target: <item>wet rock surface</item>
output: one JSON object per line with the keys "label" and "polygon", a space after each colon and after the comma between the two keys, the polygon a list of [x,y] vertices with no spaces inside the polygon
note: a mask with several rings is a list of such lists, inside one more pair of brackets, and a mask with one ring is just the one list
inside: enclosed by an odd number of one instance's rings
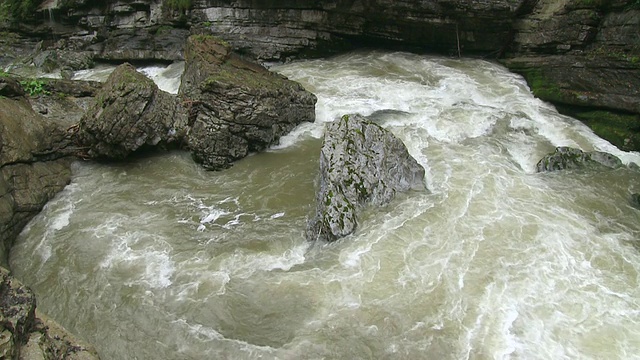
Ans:
{"label": "wet rock surface", "polygon": [[77,137],[80,145],[87,147],[87,156],[94,158],[122,159],[145,146],[178,146],[187,129],[187,112],[176,97],[159,89],[153,81],[136,71],[134,67],[129,64],[122,64],[109,77],[102,89],[96,95],[94,105],[85,113],[80,122]]}
{"label": "wet rock surface", "polygon": [[90,360],[99,358],[94,349],[73,336],[45,315],[36,312],[36,299],[31,290],[12,277],[6,268],[0,267],[0,358],[5,359],[36,360],[41,359]]}
{"label": "wet rock surface", "polygon": [[306,234],[308,240],[335,241],[356,231],[358,213],[366,206],[381,206],[390,202],[397,193],[413,189],[425,191],[424,178],[425,171],[408,152],[404,144],[390,132],[358,115],[347,115],[327,126],[320,156],[320,172],[319,187],[316,197],[316,212],[308,222]]}
{"label": "wet rock surface", "polygon": [[179,93],[185,103],[190,104],[191,127],[187,139],[188,147],[192,153],[194,160],[208,169],[215,170],[229,167],[233,161],[243,158],[251,152],[260,151],[277,142],[279,138],[301,123],[314,121],[316,97],[297,83],[269,71],[256,63],[245,60],[232,52],[228,44],[212,36],[204,35],[194,35],[188,39],[186,51],[186,64]]}
{"label": "wet rock surface", "polygon": [[567,147],[557,147],[554,153],[549,154],[544,157],[537,163],[536,168],[538,172],[544,172],[568,169],[574,169],[594,165],[599,165],[611,168],[616,168],[622,166],[621,160],[615,156],[608,153],[595,151],[593,152],[584,152],[578,149]]}
{"label": "wet rock surface", "polygon": [[26,98],[17,96],[13,98],[0,98],[0,265],[5,264],[8,251],[17,235],[31,218],[36,215],[49,200],[69,182],[71,173],[68,159],[64,158],[64,148],[68,141],[65,131],[32,110],[31,106]]}
{"label": "wet rock surface", "polygon": [[515,34],[504,62],[509,69],[524,76],[537,97],[555,104],[559,111],[582,120],[599,135],[625,151],[636,151],[640,149],[640,78],[640,38],[637,33],[640,23],[640,5],[629,1],[616,0],[612,1],[540,0],[535,3],[530,12],[514,21]]}

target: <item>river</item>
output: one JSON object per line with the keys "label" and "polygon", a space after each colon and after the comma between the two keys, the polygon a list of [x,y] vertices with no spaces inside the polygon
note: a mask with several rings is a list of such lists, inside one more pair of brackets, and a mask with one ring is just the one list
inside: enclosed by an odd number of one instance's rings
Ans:
{"label": "river", "polygon": [[[205,172],[183,151],[140,156],[124,164],[74,163],[72,181],[23,231],[11,252],[10,263],[15,275],[36,291],[39,308],[95,346],[104,359],[640,359],[640,212],[629,205],[630,193],[640,192],[639,172],[626,169],[591,169],[538,174],[533,171],[538,160],[559,145],[611,152],[627,163],[640,161],[640,154],[621,152],[575,119],[558,114],[552,106],[533,97],[523,79],[494,63],[476,59],[454,59],[396,52],[362,51],[327,59],[295,62],[272,68],[298,82],[318,96],[317,122],[300,126],[269,151],[249,156],[223,172]],[[303,235],[307,217],[313,209],[314,185],[324,124],[354,111],[370,116],[401,138],[426,172],[426,191],[403,194],[386,207],[364,211],[357,233],[332,244],[306,242]]]}

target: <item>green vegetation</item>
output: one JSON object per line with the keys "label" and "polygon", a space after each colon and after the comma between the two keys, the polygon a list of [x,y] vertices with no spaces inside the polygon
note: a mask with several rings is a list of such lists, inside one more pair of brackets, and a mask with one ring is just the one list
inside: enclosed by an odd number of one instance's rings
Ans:
{"label": "green vegetation", "polygon": [[525,69],[527,70],[518,71],[524,76],[528,83],[533,94],[539,98],[548,101],[554,101],[563,102],[565,95],[558,85],[547,78],[540,69]]}
{"label": "green vegetation", "polygon": [[165,34],[170,33],[173,28],[171,26],[163,25],[156,29],[156,35],[161,35]]}
{"label": "green vegetation", "polygon": [[35,12],[37,8],[42,2],[42,0],[0,0],[0,21],[9,21],[16,22],[33,19]]}
{"label": "green vegetation", "polygon": [[192,5],[192,1],[190,0],[164,0],[163,5],[166,5],[169,9],[181,11],[185,11],[191,9]]}
{"label": "green vegetation", "polygon": [[622,150],[627,150],[637,151],[638,149],[640,138],[638,134],[640,130],[640,116],[636,114],[625,114],[602,110],[597,110],[593,111],[569,112],[575,117],[579,119],[589,126],[597,135],[609,141]]}
{"label": "green vegetation", "polygon": [[591,50],[587,55],[589,59],[594,59],[599,57],[606,58],[613,60],[622,61],[626,61],[632,64],[640,66],[640,49],[636,46],[631,49],[626,51],[621,49],[602,46]]}
{"label": "green vegetation", "polygon": [[630,0],[627,5],[627,9],[640,9],[640,0]]}
{"label": "green vegetation", "polygon": [[23,87],[24,91],[30,96],[36,96],[45,94],[49,94],[51,93],[44,88],[45,82],[39,79],[31,79],[29,80],[23,80],[19,82]]}

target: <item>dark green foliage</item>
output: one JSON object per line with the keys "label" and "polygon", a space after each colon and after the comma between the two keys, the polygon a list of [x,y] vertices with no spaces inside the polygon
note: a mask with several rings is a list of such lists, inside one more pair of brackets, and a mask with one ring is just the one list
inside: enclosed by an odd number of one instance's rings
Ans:
{"label": "dark green foliage", "polygon": [[41,0],[0,0],[0,20],[4,21],[5,20],[16,22],[24,20],[29,20],[34,18],[34,15],[37,8],[43,1]]}
{"label": "dark green foliage", "polygon": [[188,10],[190,9],[192,5],[192,1],[190,0],[164,0],[163,4],[167,6],[170,9],[182,11]]}
{"label": "dark green foliage", "polygon": [[640,9],[640,0],[632,0],[628,2],[627,7],[629,9]]}

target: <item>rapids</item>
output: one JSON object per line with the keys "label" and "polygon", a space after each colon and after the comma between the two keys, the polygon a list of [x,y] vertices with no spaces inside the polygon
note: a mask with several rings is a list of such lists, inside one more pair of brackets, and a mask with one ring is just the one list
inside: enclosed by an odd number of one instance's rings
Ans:
{"label": "rapids", "polygon": [[[9,257],[15,275],[36,290],[39,308],[94,345],[103,359],[626,359],[640,357],[640,212],[629,205],[629,194],[640,191],[640,180],[636,171],[595,169],[538,174],[533,171],[539,158],[561,145],[611,152],[627,163],[640,161],[640,154],[621,152],[576,120],[557,113],[552,106],[533,97],[523,79],[492,62],[364,50],[328,59],[296,62],[272,68],[303,85],[318,96],[316,123],[301,125],[268,152],[250,156],[224,172],[205,172],[183,152],[146,155],[118,164],[75,162],[73,181],[24,229]],[[402,139],[426,171],[426,191],[402,195],[385,208],[365,211],[356,234],[333,244],[307,243],[304,238],[305,218],[311,212],[323,124],[352,111],[371,116]]]}

